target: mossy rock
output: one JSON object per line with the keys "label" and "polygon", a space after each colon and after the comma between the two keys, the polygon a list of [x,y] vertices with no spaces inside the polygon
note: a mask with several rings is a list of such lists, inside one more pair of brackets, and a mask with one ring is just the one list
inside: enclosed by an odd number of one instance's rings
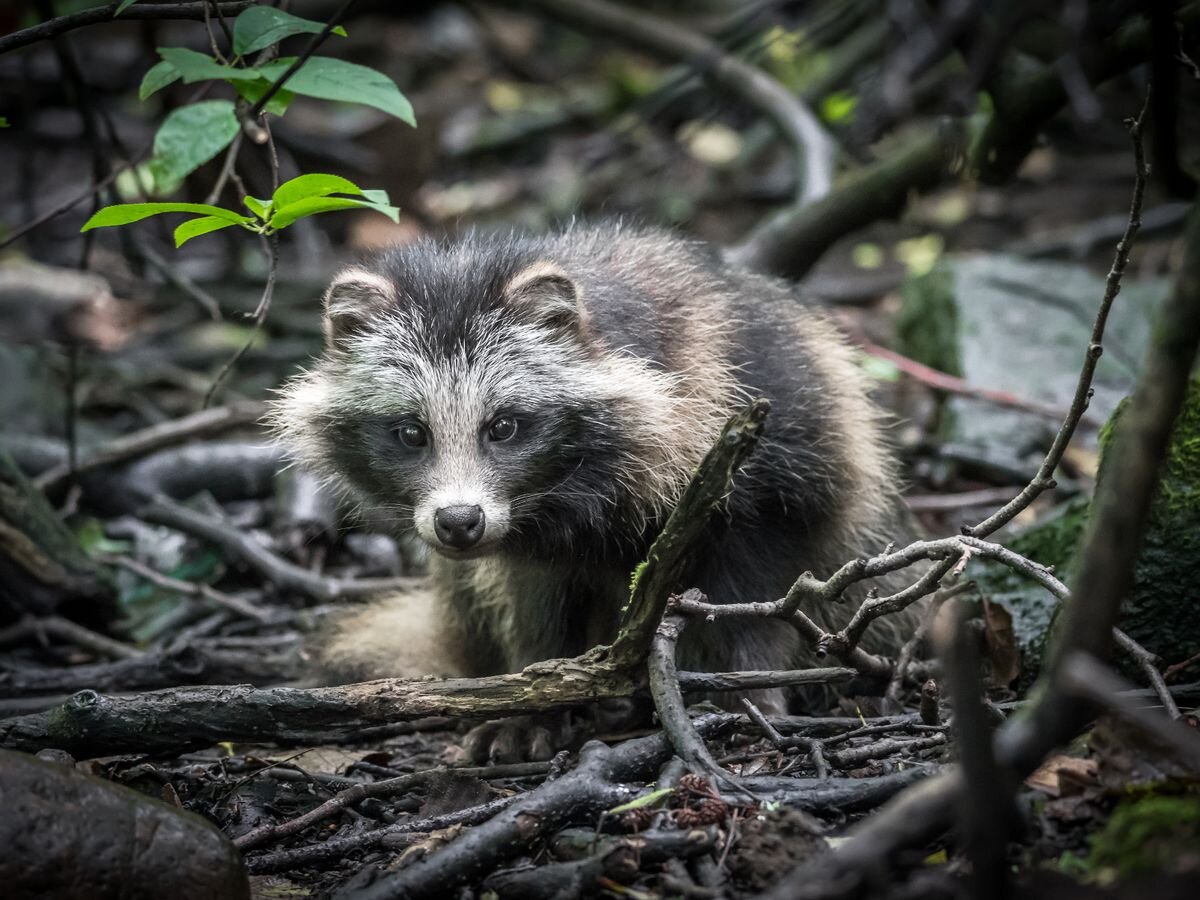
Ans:
{"label": "mossy rock", "polygon": [[[1134,586],[1122,606],[1120,627],[1168,663],[1182,661],[1200,652],[1200,604],[1196,598],[1195,578],[1200,566],[1200,377],[1191,382],[1182,411],[1176,422],[1150,512],[1149,523],[1136,568]],[[1099,480],[1120,475],[1106,470],[1104,451],[1114,431],[1120,428],[1122,403],[1101,438],[1102,453]]]}
{"label": "mossy rock", "polygon": [[[1195,602],[1194,573],[1200,569],[1200,378],[1192,380],[1183,409],[1175,425],[1161,477],[1152,504],[1145,540],[1135,570],[1134,585],[1122,606],[1120,626],[1137,641],[1169,663],[1182,661],[1200,652],[1200,603]],[[981,594],[1009,609],[1023,660],[1022,682],[1032,680],[1039,668],[1048,629],[1059,603],[1045,591],[1005,566],[982,562],[972,569]],[[1079,497],[1061,506],[1045,519],[1005,543],[1013,550],[1055,569],[1058,577],[1069,584],[1073,578],[1077,552],[1089,512],[1089,502]],[[1125,404],[1121,404],[1102,432],[1098,484],[1120,474],[1112,472],[1104,453],[1120,423]]]}

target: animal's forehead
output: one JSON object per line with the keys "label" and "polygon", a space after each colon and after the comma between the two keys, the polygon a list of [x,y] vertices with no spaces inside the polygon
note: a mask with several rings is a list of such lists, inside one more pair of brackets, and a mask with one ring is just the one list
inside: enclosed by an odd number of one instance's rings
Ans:
{"label": "animal's forehead", "polygon": [[410,408],[431,415],[450,415],[455,411],[473,414],[505,405],[540,405],[560,396],[573,377],[572,371],[577,351],[532,326],[515,323],[496,314],[481,316],[452,340],[441,340],[416,313],[402,312],[383,319],[359,338],[356,349],[343,374],[343,384],[359,393],[364,403],[374,408]]}

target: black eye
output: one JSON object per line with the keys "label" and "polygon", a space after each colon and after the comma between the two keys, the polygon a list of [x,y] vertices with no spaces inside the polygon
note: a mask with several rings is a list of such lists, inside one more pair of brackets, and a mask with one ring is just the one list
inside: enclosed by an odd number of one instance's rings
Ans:
{"label": "black eye", "polygon": [[406,447],[414,449],[424,447],[428,442],[428,433],[422,425],[415,423],[407,423],[397,427],[394,432],[399,441]]}
{"label": "black eye", "polygon": [[488,432],[489,437],[492,441],[501,442],[511,439],[516,433],[518,428],[516,420],[509,416],[500,416],[491,423]]}

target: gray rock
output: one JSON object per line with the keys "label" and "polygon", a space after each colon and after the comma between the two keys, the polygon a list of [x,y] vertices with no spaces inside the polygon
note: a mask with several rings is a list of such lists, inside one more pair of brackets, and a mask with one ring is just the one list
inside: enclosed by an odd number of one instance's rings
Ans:
{"label": "gray rock", "polygon": [[[1065,409],[1073,394],[1095,315],[1104,293],[1104,280],[1083,266],[997,254],[978,254],[945,259],[931,273],[906,282],[898,330],[900,351],[922,363],[964,378],[968,385],[1009,392],[1023,399]],[[1008,472],[1032,474],[1059,424],[1048,417],[1000,407],[988,402],[955,396],[946,400],[940,425],[948,454]],[[1090,414],[1095,420],[1105,420],[1129,391],[1147,338],[1153,312],[1170,287],[1166,279],[1137,280],[1127,273],[1121,293],[1113,307],[1106,332],[1104,353],[1097,368]]]}
{"label": "gray rock", "polygon": [[217,828],[203,818],[141,794],[137,791],[25,754],[0,750],[0,794],[5,812],[0,818],[0,879],[5,897],[17,900],[54,897],[58,900],[214,900],[249,900],[249,882],[237,850]]}

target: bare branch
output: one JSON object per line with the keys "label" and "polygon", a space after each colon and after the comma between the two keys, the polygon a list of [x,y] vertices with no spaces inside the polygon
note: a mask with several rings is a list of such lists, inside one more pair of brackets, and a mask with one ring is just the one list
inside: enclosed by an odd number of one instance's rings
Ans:
{"label": "bare branch", "polygon": [[[262,417],[265,407],[261,402],[244,402],[205,410],[177,419],[162,423],[122,436],[94,449],[74,465],[74,476],[99,468],[130,461],[194,438],[208,437],[242,425],[252,424]],[[43,472],[34,479],[34,484],[45,492],[54,492],[72,475],[71,467],[64,463]]]}
{"label": "bare branch", "polygon": [[[119,3],[84,10],[50,19],[0,38],[0,54],[41,41],[55,38],[72,30],[91,25],[108,22],[124,22],[134,20],[185,20],[204,21],[208,2],[180,2],[176,3],[137,3],[122,12],[119,18],[115,16]],[[235,15],[255,4],[252,0],[230,0],[217,5],[223,15]]]}
{"label": "bare branch", "polygon": [[342,597],[360,596],[383,592],[410,589],[421,582],[421,578],[407,577],[371,579],[340,579],[321,575],[296,565],[279,556],[254,538],[220,521],[160,495],[139,513],[146,521],[176,529],[211,542],[258,570],[279,588],[298,591],[314,599],[325,602]]}
{"label": "bare branch", "polygon": [[1136,661],[1146,675],[1151,687],[1159,699],[1170,718],[1178,719],[1182,716],[1157,666],[1159,659],[1119,628],[1113,628],[1113,636],[1116,644]]}

